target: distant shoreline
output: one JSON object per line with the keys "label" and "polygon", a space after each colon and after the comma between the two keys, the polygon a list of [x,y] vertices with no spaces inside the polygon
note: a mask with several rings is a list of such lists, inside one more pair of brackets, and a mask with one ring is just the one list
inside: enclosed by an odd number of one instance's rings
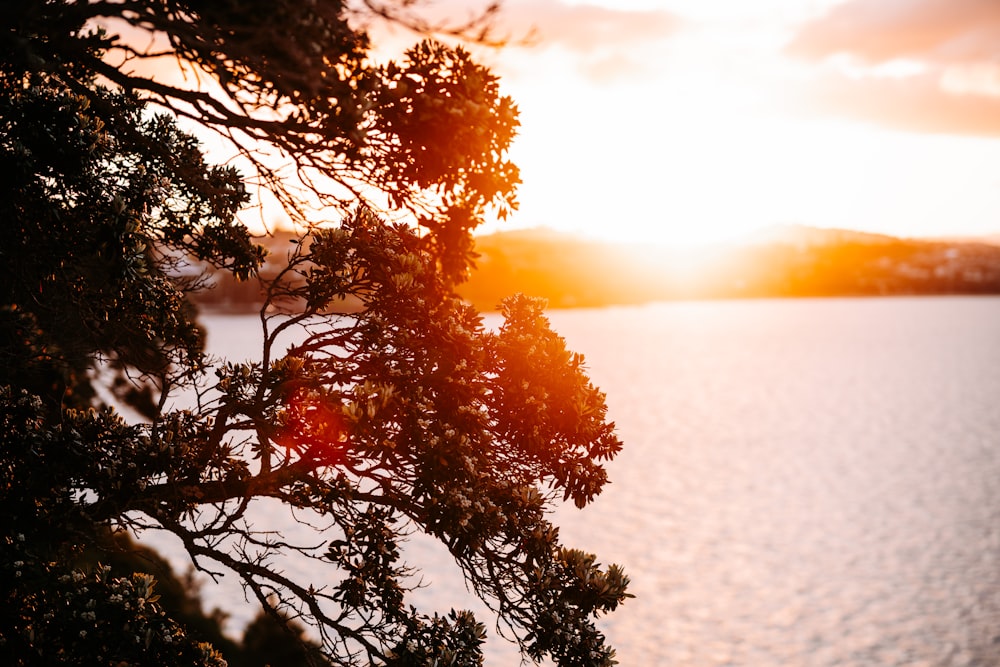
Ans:
{"label": "distant shoreline", "polygon": [[[658,247],[602,243],[548,231],[509,231],[476,238],[477,267],[457,292],[481,311],[494,311],[502,300],[515,292],[546,299],[550,309],[594,308],[676,301],[756,299],[999,295],[1000,291],[1000,246],[984,242],[904,239],[850,231],[795,227],[782,230],[784,234],[748,245],[716,246],[683,250]],[[214,276],[215,287],[192,295],[194,302],[206,312],[245,314],[258,312],[264,297],[256,281],[239,282],[219,271]],[[289,233],[259,239],[275,258],[287,252]],[[360,303],[350,303],[344,310],[359,309]]]}

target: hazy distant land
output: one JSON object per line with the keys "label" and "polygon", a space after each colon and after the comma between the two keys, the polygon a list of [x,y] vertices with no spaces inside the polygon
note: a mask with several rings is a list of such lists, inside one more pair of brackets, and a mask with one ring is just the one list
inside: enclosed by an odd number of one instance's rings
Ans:
{"label": "hazy distant land", "polygon": [[[611,244],[540,229],[504,232],[476,238],[477,268],[459,292],[481,310],[493,310],[503,297],[518,292],[546,298],[552,308],[594,307],[680,299],[903,295],[1000,294],[1000,238],[941,240],[904,239],[867,233],[784,225],[766,230],[744,243],[679,249],[637,244]],[[261,299],[256,281],[240,284],[219,275],[214,289],[199,296],[200,304],[215,310],[247,311],[258,309]],[[282,233],[262,240],[274,256],[281,257],[288,251],[290,234]]]}
{"label": "hazy distant land", "polygon": [[477,239],[478,269],[460,292],[483,310],[491,308],[505,295],[516,291],[547,298],[552,307],[588,307],[678,299],[959,294],[1000,294],[1000,245],[983,240],[937,241],[907,239],[849,231],[786,226],[768,229],[746,243],[679,249],[633,244],[606,244],[538,230],[505,232]]}

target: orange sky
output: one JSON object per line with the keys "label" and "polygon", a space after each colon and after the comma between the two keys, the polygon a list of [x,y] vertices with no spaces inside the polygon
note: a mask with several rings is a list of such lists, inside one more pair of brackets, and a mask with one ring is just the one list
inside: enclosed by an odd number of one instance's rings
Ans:
{"label": "orange sky", "polygon": [[[507,0],[502,21],[516,36],[535,26],[539,42],[532,48],[512,47],[482,56],[499,74],[522,110],[522,129],[513,154],[522,169],[521,210],[503,227],[540,225],[605,238],[681,243],[731,239],[768,225],[790,223],[869,230],[903,236],[997,234],[1000,230],[1000,2],[993,0],[661,0],[633,1]],[[442,0],[435,6],[460,15],[469,12],[469,2]]]}
{"label": "orange sky", "polygon": [[[479,57],[501,75],[504,90],[520,105],[522,126],[512,154],[522,171],[521,208],[508,222],[482,231],[539,226],[615,240],[684,244],[738,239],[766,226],[792,224],[848,228],[905,236],[1000,235],[1000,0],[541,0],[505,0],[499,27],[516,37],[536,31],[536,45],[481,52]],[[467,17],[488,0],[429,0],[424,7],[456,19]],[[399,51],[404,34],[390,34],[388,52]],[[375,35],[375,45],[385,44],[386,34]]]}

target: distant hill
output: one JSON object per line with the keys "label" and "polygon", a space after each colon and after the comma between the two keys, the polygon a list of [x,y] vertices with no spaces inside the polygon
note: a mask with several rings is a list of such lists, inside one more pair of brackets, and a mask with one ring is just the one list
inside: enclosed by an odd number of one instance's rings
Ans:
{"label": "distant hill", "polygon": [[[518,292],[545,298],[555,308],[590,307],[681,299],[824,296],[863,296],[921,294],[1000,294],[1000,236],[996,245],[978,240],[916,240],[854,231],[786,225],[767,228],[744,239],[740,244],[674,249],[645,244],[613,244],[584,239],[546,229],[513,230],[476,238],[477,268],[458,292],[481,310],[494,310],[503,298]],[[258,281],[237,282],[222,271],[212,275],[213,288],[196,294],[196,302],[209,310],[250,313],[259,309],[264,298]],[[269,260],[260,273],[267,278],[275,275],[292,246],[294,235],[286,231],[258,240],[269,249]],[[344,302],[343,311],[357,310],[359,302]]]}
{"label": "distant hill", "polygon": [[863,296],[921,294],[1000,294],[1000,247],[985,242],[925,241],[852,231],[791,225],[769,228],[745,240],[744,244],[677,250],[637,245],[608,244],[547,231],[511,231],[477,238],[478,268],[461,291],[462,295],[481,309],[493,309],[504,296],[517,292],[543,297],[554,307],[602,306],[674,299],[823,296]]}
{"label": "distant hill", "polygon": [[[263,287],[260,281],[253,279],[241,282],[225,271],[219,271],[207,266],[199,265],[195,273],[199,275],[204,271],[209,277],[209,287],[191,294],[192,300],[201,307],[210,311],[230,313],[240,313],[257,312],[263,304],[265,297]],[[260,276],[267,280],[275,278],[285,266],[289,253],[293,251],[299,235],[293,232],[279,230],[269,235],[253,239],[268,250],[265,261],[259,272]],[[348,298],[340,301],[336,308],[337,312],[355,312],[362,306],[357,299]],[[297,305],[290,303],[282,304],[287,309],[294,309]]]}
{"label": "distant hill", "polygon": [[967,236],[941,237],[930,239],[938,242],[953,243],[984,243],[986,244],[1000,246],[1000,234],[991,234],[989,235],[971,237]]}
{"label": "distant hill", "polygon": [[801,246],[818,246],[850,243],[873,244],[887,244],[900,240],[892,236],[854,230],[833,228],[819,228],[796,224],[780,224],[762,228],[742,238],[740,244],[749,245],[759,245],[782,244]]}

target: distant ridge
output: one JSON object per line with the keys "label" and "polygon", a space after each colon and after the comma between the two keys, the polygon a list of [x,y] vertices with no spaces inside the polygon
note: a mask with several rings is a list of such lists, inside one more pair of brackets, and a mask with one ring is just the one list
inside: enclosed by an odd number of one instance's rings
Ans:
{"label": "distant ridge", "polygon": [[545,298],[552,307],[594,307],[675,299],[968,294],[1000,294],[1000,235],[995,246],[986,239],[960,241],[909,239],[846,229],[824,229],[792,224],[767,227],[735,243],[683,249],[662,248],[645,244],[605,243],[551,230],[515,230],[477,237],[478,268],[459,292],[480,309],[493,309],[504,296],[517,292]]}
{"label": "distant ridge", "polygon": [[812,227],[800,224],[779,224],[762,228],[751,233],[742,239],[744,243],[754,244],[787,243],[798,245],[825,245],[839,243],[857,243],[882,244],[895,242],[900,239],[889,235],[838,228],[824,228]]}
{"label": "distant ridge", "polygon": [[[711,299],[836,296],[1000,294],[1000,235],[974,239],[906,239],[845,229],[825,229],[791,224],[768,227],[743,238],[740,244],[716,244],[690,248],[672,248],[646,243],[607,243],[546,228],[513,229],[476,237],[477,266],[466,283],[458,287],[460,295],[481,310],[494,310],[504,297],[519,292],[544,298],[555,308],[592,307],[682,299]],[[258,310],[263,300],[260,286],[255,280],[239,283],[222,271],[213,274],[214,288],[194,295],[199,304],[212,311],[251,312]],[[293,248],[294,233],[280,232],[257,239],[278,260]],[[363,307],[358,301],[346,301],[339,307],[348,312]],[[276,265],[270,260],[262,269],[262,276],[273,276]]]}
{"label": "distant ridge", "polygon": [[1000,233],[978,236],[950,236],[932,237],[924,240],[946,243],[983,243],[991,245],[1000,246]]}

